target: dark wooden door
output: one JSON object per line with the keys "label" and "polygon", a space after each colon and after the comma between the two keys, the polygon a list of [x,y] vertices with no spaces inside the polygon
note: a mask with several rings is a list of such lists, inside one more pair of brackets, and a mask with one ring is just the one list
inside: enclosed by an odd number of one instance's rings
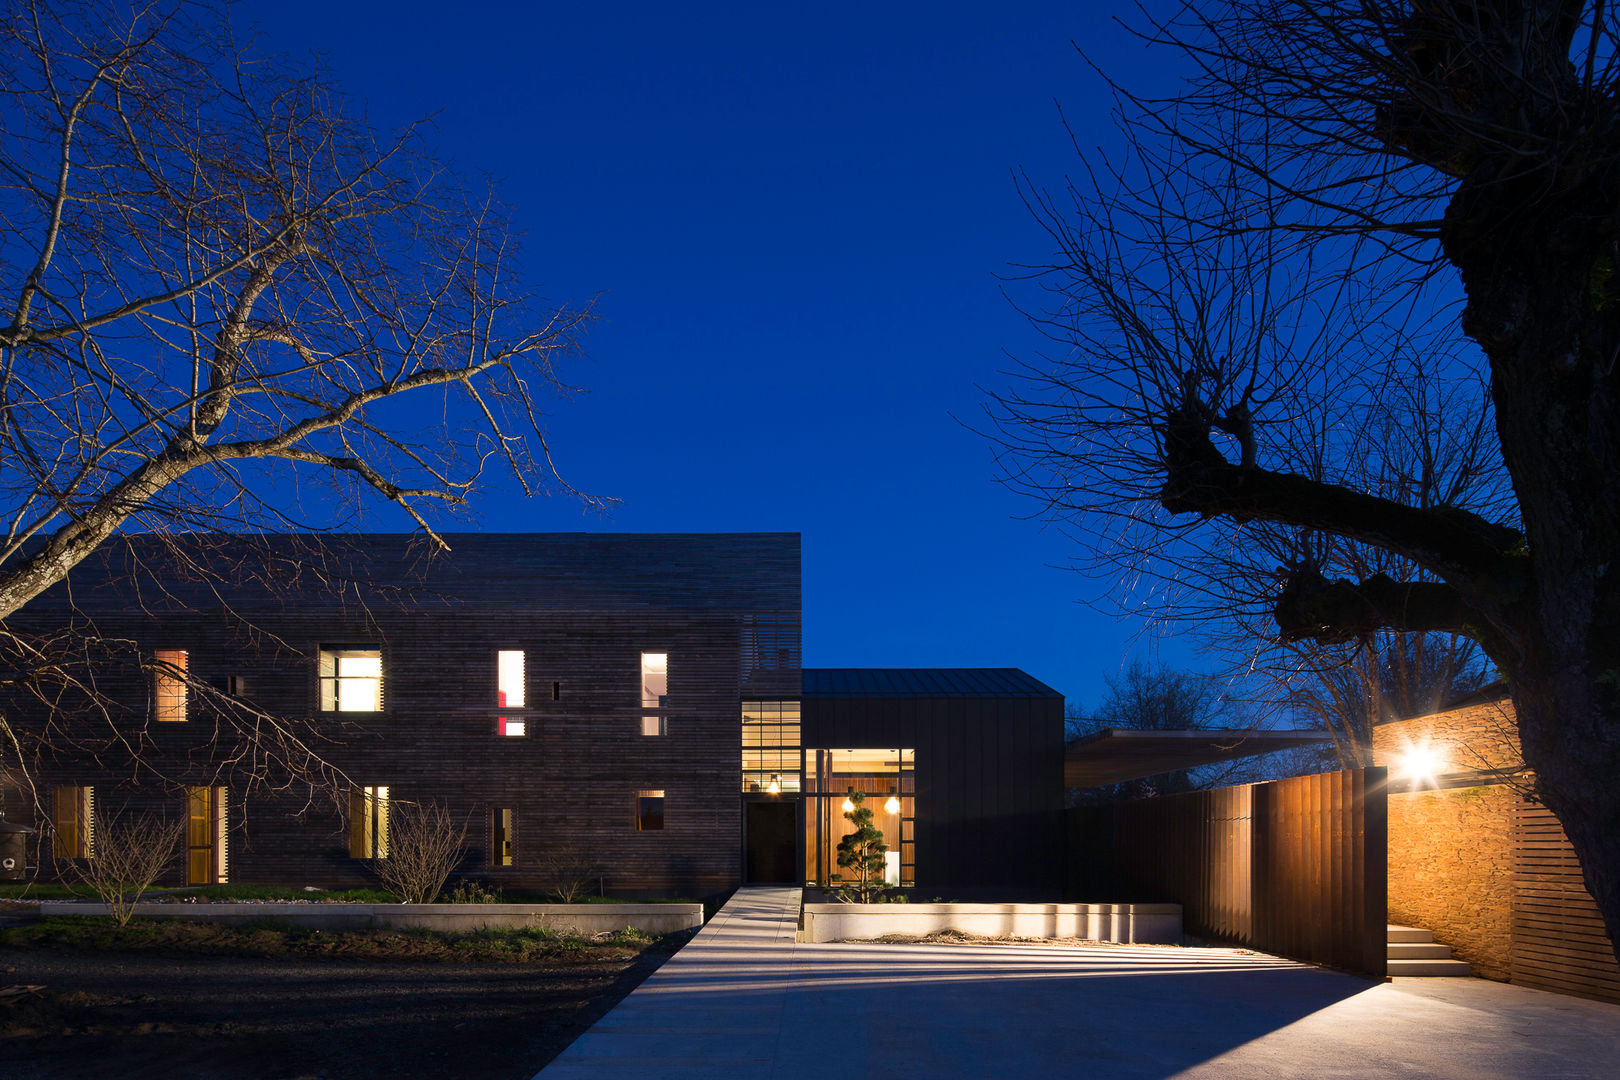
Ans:
{"label": "dark wooden door", "polygon": [[745,880],[749,884],[793,883],[800,877],[796,862],[796,838],[798,830],[798,804],[796,800],[752,801],[745,803]]}

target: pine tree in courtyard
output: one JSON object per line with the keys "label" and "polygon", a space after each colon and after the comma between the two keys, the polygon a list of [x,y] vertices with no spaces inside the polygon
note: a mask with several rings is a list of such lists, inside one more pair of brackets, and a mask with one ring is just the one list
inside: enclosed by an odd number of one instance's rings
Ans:
{"label": "pine tree in courtyard", "polygon": [[864,806],[864,794],[851,791],[847,801],[854,806],[842,815],[855,826],[855,831],[846,835],[840,840],[837,851],[837,861],[841,870],[850,871],[853,876],[845,879],[845,885],[839,891],[841,898],[869,904],[884,887],[887,864],[886,855],[887,849],[881,830],[875,827],[873,812]]}

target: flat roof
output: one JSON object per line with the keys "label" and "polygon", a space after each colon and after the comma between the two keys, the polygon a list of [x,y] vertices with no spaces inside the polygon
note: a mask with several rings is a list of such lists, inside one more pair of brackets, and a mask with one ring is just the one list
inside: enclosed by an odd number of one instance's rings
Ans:
{"label": "flat roof", "polygon": [[977,698],[1062,698],[1060,693],[1017,668],[803,668],[803,697],[810,698],[861,697]]}
{"label": "flat roof", "polygon": [[1174,730],[1144,730],[1107,728],[1082,738],[1066,747],[1064,762],[1065,786],[1073,788],[1095,787],[1268,752],[1328,742],[1330,737],[1325,732],[1242,729]]}

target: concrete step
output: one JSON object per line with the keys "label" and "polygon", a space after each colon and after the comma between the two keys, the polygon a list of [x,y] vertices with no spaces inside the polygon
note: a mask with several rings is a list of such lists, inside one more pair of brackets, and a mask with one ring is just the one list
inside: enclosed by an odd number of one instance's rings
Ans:
{"label": "concrete step", "polygon": [[1467,977],[1471,975],[1470,965],[1464,961],[1452,960],[1392,960],[1387,961],[1387,974],[1392,977]]}
{"label": "concrete step", "polygon": [[1428,943],[1433,941],[1432,932],[1426,929],[1391,924],[1387,924],[1387,941],[1391,943]]}
{"label": "concrete step", "polygon": [[1447,960],[1452,958],[1452,951],[1449,945],[1431,942],[1392,942],[1387,945],[1387,959],[1392,960]]}

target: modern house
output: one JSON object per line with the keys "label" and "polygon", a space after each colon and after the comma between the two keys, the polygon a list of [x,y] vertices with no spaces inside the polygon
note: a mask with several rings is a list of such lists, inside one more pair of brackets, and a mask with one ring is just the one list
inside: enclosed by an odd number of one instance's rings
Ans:
{"label": "modern house", "polygon": [[864,792],[890,845],[889,883],[925,891],[1055,898],[1061,884],[1062,696],[1018,670],[802,670],[798,534],[450,534],[448,555],[411,536],[202,538],[182,551],[156,538],[131,537],[105,546],[9,625],[42,641],[69,624],[103,643],[79,684],[5,702],[8,717],[36,740],[25,749],[32,789],[5,792],[6,816],[42,825],[42,874],[60,873],[64,860],[93,856],[95,812],[156,810],[188,820],[186,882],[363,883],[369,860],[388,857],[390,806],[433,802],[470,825],[463,871],[499,885],[546,888],[556,859],[588,860],[606,893],[715,895],[748,881],[831,882],[846,798]]}

